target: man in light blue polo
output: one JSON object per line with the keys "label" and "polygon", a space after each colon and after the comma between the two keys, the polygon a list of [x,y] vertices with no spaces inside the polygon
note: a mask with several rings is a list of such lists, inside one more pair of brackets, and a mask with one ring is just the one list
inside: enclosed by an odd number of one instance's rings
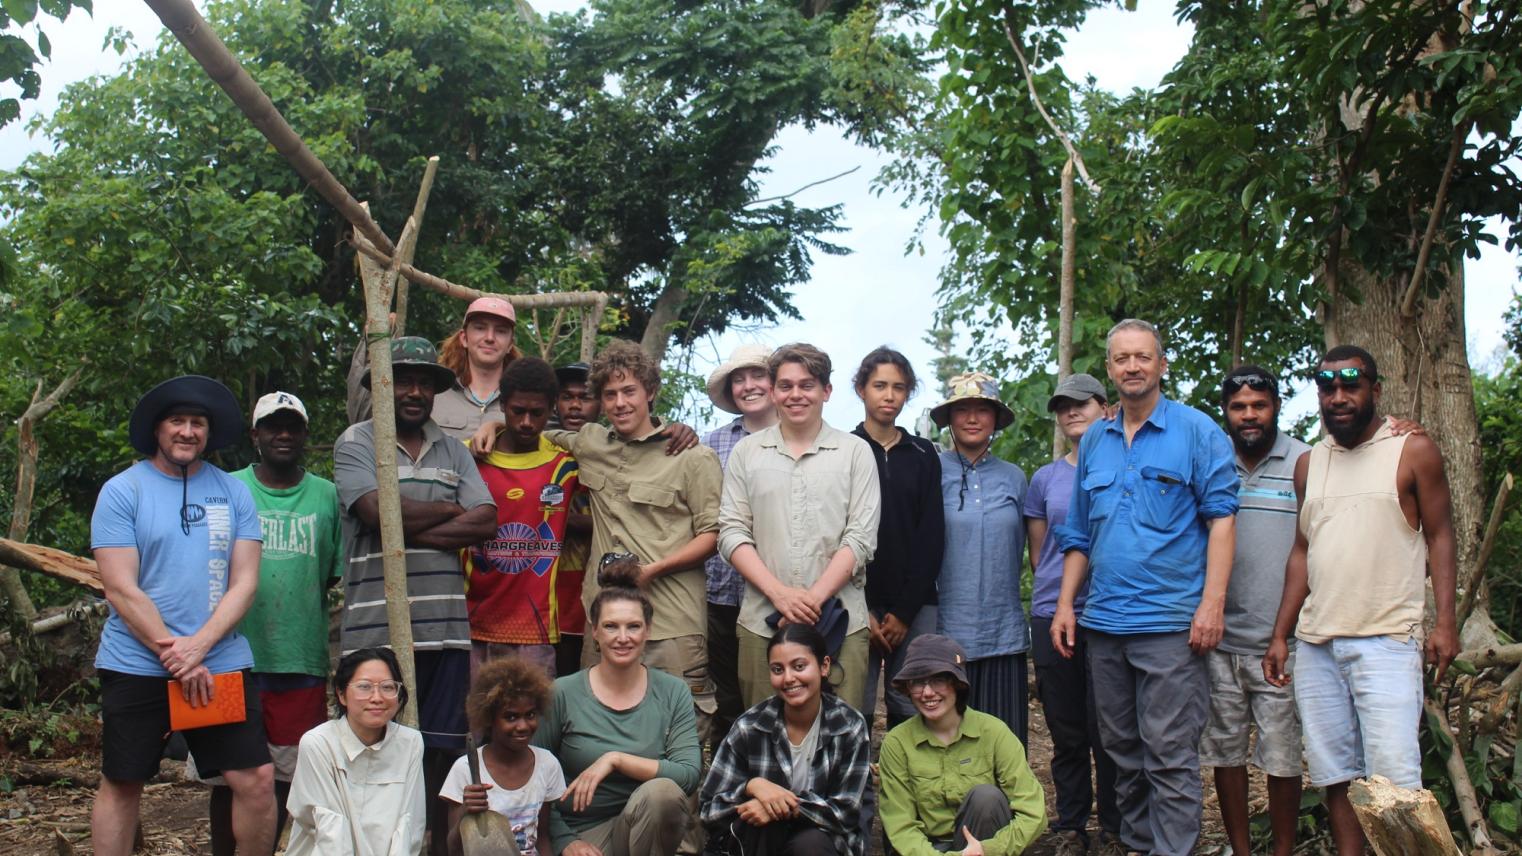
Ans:
{"label": "man in light blue polo", "polygon": [[1167,365],[1159,332],[1147,322],[1129,318],[1113,326],[1107,337],[1107,370],[1119,393],[1121,408],[1115,418],[1095,423],[1081,441],[1072,503],[1065,523],[1055,528],[1059,548],[1065,555],[1063,583],[1051,628],[1053,645],[1062,656],[1072,656],[1075,630],[1074,600],[1085,579],[1092,578],[1081,622],[1086,629],[1101,739],[1116,766],[1121,841],[1128,851],[1182,856],[1191,852],[1199,836],[1203,801],[1198,746],[1210,705],[1206,653],[1218,646],[1223,634],[1225,601],[1233,558],[1238,491],[1232,444],[1207,414],[1162,397],[1160,383]]}

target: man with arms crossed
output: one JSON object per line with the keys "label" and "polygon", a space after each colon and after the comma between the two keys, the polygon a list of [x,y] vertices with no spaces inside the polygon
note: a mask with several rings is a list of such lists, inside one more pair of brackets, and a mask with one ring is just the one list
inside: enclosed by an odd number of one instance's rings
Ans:
{"label": "man with arms crossed", "polygon": [[1209,706],[1209,679],[1204,655],[1220,642],[1233,552],[1238,483],[1229,440],[1207,414],[1164,398],[1159,387],[1167,365],[1157,328],[1146,322],[1130,318],[1115,325],[1107,336],[1107,368],[1122,405],[1115,418],[1096,422],[1080,442],[1073,500],[1065,524],[1054,528],[1065,556],[1063,582],[1051,627],[1052,643],[1061,656],[1072,656],[1075,626],[1074,601],[1084,579],[1092,577],[1083,613],[1101,740],[1116,765],[1121,841],[1128,851],[1179,856],[1190,853],[1199,837],[1203,799],[1198,749]]}
{"label": "man with arms crossed", "polygon": [[[439,364],[433,345],[418,337],[402,337],[391,342],[397,443],[390,451],[397,459],[417,686],[406,688],[418,706],[418,724],[424,740],[424,766],[432,853],[446,852],[448,803],[435,797],[456,757],[463,751],[467,728],[463,704],[468,690],[471,642],[460,550],[490,538],[496,531],[496,509],[465,444],[444,434],[431,418],[435,392],[452,388],[455,374]],[[391,640],[387,618],[373,421],[367,420],[347,428],[334,444],[335,481],[340,501],[347,568],[340,648],[345,653],[368,647],[389,647]],[[370,388],[368,370],[361,385]]]}
{"label": "man with arms crossed", "polygon": [[[146,458],[108,480],[98,497],[91,524],[92,545],[111,613],[103,628],[96,663],[101,685],[102,775],[92,815],[92,846],[100,856],[126,856],[132,851],[144,783],[155,774],[171,729],[167,692],[179,690],[194,708],[212,702],[214,675],[247,670],[254,665],[248,641],[234,630],[254,597],[259,577],[261,530],[253,500],[244,484],[200,458],[237,441],[243,423],[238,403],[228,388],[209,378],[192,375],[167,380],[140,398],[129,420],[129,443]],[[275,822],[273,771],[262,725],[258,693],[245,686],[245,718],[240,722],[182,731],[204,774],[221,774],[232,791],[232,828],[241,853],[272,853]],[[167,687],[170,677],[180,681],[180,690]]]}
{"label": "man with arms crossed", "polygon": [[1323,424],[1328,434],[1295,466],[1294,483],[1300,505],[1297,536],[1286,567],[1283,596],[1263,666],[1264,678],[1278,687],[1290,684],[1289,634],[1299,639],[1293,663],[1295,694],[1305,733],[1305,753],[1312,785],[1324,788],[1337,852],[1346,856],[1363,852],[1364,836],[1347,796],[1349,781],[1378,773],[1404,789],[1422,787],[1418,727],[1423,708],[1422,633],[1426,576],[1431,576],[1437,622],[1425,642],[1426,661],[1436,664],[1439,682],[1459,649],[1455,610],[1456,550],[1449,488],[1437,444],[1423,434],[1394,435],[1390,422],[1376,413],[1381,391],[1374,357],[1361,348],[1344,344],[1327,351],[1315,376]]}
{"label": "man with arms crossed", "polygon": [[766,619],[776,611],[785,622],[815,624],[827,599],[838,596],[848,614],[845,639],[835,661],[843,672],[838,685],[839,697],[863,711],[869,633],[865,595],[865,566],[874,553],[879,522],[880,493],[874,458],[865,441],[825,424],[821,411],[831,392],[829,356],[811,345],[796,343],[776,349],[767,362],[780,423],[741,440],[731,454],[725,476],[719,552],[741,573],[747,583],[740,610],[738,668],[744,704],[753,705],[771,694],[766,642],[774,631]]}

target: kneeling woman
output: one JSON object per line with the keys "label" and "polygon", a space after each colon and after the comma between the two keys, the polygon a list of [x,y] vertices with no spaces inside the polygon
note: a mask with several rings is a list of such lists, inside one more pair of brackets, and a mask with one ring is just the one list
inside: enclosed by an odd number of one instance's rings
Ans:
{"label": "kneeling woman", "polygon": [[862,856],[866,852],[858,818],[861,800],[869,776],[870,734],[862,715],[835,695],[828,682],[831,664],[823,637],[810,625],[787,624],[771,637],[768,647],[770,682],[775,694],[744,713],[733,725],[716,753],[702,792],[702,820],[719,841],[738,846],[744,856]]}
{"label": "kneeling woman", "polygon": [[423,745],[419,731],[392,722],[408,699],[395,653],[385,648],[368,648],[353,652],[340,659],[333,681],[339,717],[308,731],[300,740],[298,760],[287,804],[293,826],[286,851],[287,856],[414,856],[421,851],[425,826],[425,797],[422,765]]}
{"label": "kneeling woman", "polygon": [[958,644],[946,637],[932,634],[919,637],[909,644],[904,664],[894,679],[916,707],[917,715],[887,733],[880,749],[881,817],[890,844],[900,856],[933,856],[944,851],[976,856],[986,853],[1010,856],[1023,852],[1046,827],[1044,794],[1027,762],[1023,746],[1006,725],[996,717],[966,707],[970,689],[965,671],[966,656]]}
{"label": "kneeling woman", "polygon": [[600,572],[602,588],[589,608],[590,629],[602,653],[599,664],[556,680],[553,699],[532,742],[558,757],[570,782],[563,797],[553,804],[549,818],[552,853],[570,856],[673,856],[691,819],[688,796],[698,786],[701,760],[692,693],[682,680],[641,664],[654,607],[635,584],[638,565],[612,565]]}

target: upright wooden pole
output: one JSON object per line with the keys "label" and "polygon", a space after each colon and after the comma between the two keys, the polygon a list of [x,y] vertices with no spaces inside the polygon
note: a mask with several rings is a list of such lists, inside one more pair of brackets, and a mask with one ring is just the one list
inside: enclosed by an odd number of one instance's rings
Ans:
{"label": "upright wooden pole", "polygon": [[[412,219],[417,232],[421,231],[424,216],[439,162],[439,157],[435,155],[428,159],[412,213]],[[408,306],[409,288],[409,280],[402,276],[397,282],[395,288],[395,313],[394,336],[399,337],[405,335]],[[414,252],[403,253],[399,250],[396,257],[400,262],[410,264],[413,260]]]}
{"label": "upright wooden pole", "polygon": [[[1076,263],[1076,223],[1074,209],[1074,160],[1070,155],[1061,172],[1061,212],[1062,246],[1059,298],[1058,374],[1059,382],[1072,373],[1075,275]],[[1060,458],[1065,452],[1066,441],[1061,428],[1058,424],[1054,427],[1053,460]]]}
{"label": "upright wooden pole", "polygon": [[[401,666],[403,683],[415,691],[417,687],[405,555],[405,541],[402,529],[395,415],[394,381],[390,351],[391,338],[388,319],[391,303],[391,285],[395,282],[396,270],[383,268],[366,254],[359,254],[359,258],[365,298],[366,318],[366,337],[370,367],[372,412],[384,581],[390,644]],[[415,241],[415,224],[409,219],[399,241],[399,254]],[[403,724],[416,727],[416,704],[403,708],[401,716]],[[364,236],[356,233],[355,240],[369,243]]]}

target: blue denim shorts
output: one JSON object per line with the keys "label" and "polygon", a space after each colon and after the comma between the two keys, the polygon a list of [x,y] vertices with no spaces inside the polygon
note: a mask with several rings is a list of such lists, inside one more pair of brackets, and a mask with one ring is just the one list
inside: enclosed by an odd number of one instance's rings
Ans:
{"label": "blue denim shorts", "polygon": [[1312,786],[1321,787],[1379,774],[1401,788],[1416,789],[1422,787],[1418,733],[1423,701],[1421,642],[1413,636],[1403,642],[1387,636],[1356,638],[1336,638],[1318,645],[1300,640],[1296,651],[1293,684],[1303,729],[1306,757]]}

